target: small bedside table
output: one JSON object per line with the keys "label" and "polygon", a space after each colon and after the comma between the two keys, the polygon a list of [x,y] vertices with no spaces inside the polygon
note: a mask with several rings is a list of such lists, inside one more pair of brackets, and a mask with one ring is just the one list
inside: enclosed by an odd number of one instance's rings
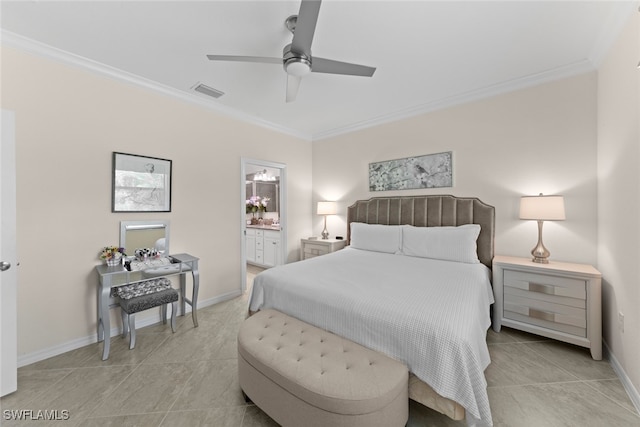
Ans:
{"label": "small bedside table", "polygon": [[496,301],[493,308],[493,330],[499,332],[502,325],[535,334],[589,348],[593,359],[602,360],[601,273],[590,265],[555,262],[551,261],[547,264],[533,263],[530,258],[495,256],[493,260],[493,288]]}
{"label": "small bedside table", "polygon": [[346,240],[326,239],[324,240],[319,238],[314,240],[308,239],[301,239],[300,256],[301,260],[307,259],[337,251],[338,250],[344,248],[346,245]]}

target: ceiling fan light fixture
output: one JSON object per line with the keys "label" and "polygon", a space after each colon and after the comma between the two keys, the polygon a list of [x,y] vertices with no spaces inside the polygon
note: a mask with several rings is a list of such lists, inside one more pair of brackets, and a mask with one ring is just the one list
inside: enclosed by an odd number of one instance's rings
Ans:
{"label": "ceiling fan light fixture", "polygon": [[285,22],[286,28],[293,33],[292,41],[283,48],[282,59],[271,57],[227,55],[207,55],[208,59],[214,61],[232,61],[265,63],[282,65],[284,70],[287,74],[287,80],[285,102],[291,102],[295,101],[302,78],[313,72],[318,73],[344,75],[371,77],[376,69],[372,67],[318,57],[312,58],[311,47],[318,19],[321,0],[302,0],[298,15],[290,15]]}
{"label": "ceiling fan light fixture", "polygon": [[284,68],[287,74],[298,77],[303,77],[311,72],[311,62],[304,58],[295,57],[289,59],[284,62]]}

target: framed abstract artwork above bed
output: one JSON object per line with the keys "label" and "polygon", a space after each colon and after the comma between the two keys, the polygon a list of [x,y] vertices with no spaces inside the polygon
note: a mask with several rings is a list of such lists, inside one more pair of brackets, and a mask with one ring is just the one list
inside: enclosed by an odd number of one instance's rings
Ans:
{"label": "framed abstract artwork above bed", "polygon": [[452,151],[439,153],[371,163],[369,165],[369,191],[376,191],[452,187],[453,181]]}

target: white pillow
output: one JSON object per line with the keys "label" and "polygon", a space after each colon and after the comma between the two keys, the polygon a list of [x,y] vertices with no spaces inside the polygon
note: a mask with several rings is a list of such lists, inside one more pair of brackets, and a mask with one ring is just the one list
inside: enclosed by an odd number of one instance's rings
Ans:
{"label": "white pillow", "polygon": [[480,232],[480,225],[476,224],[467,224],[456,227],[417,227],[406,225],[403,227],[402,238],[402,250],[403,254],[409,256],[420,257],[467,263],[479,263],[477,252],[477,246],[476,242]]}
{"label": "white pillow", "polygon": [[398,225],[391,225],[369,224],[354,222],[350,224],[351,229],[350,240],[350,246],[353,248],[371,251],[390,253],[394,254],[402,252],[401,251],[402,226]]}

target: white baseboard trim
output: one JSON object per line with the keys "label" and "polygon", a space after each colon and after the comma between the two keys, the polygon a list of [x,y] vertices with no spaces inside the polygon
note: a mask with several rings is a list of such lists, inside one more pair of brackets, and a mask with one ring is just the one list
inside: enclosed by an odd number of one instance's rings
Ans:
{"label": "white baseboard trim", "polygon": [[627,375],[624,369],[617,359],[610,350],[606,342],[603,341],[603,345],[604,349],[605,357],[609,360],[612,367],[616,373],[635,408],[637,413],[640,414],[640,394],[633,384],[630,379]]}
{"label": "white baseboard trim", "polygon": [[[97,337],[95,333],[91,335],[69,341],[64,343],[23,355],[19,355],[17,362],[19,368],[74,350],[97,342]],[[232,299],[241,295],[242,291],[238,290],[205,300],[198,301],[197,307],[200,309]],[[156,314],[152,316],[142,317],[136,323],[136,329],[159,323],[162,319],[157,309]],[[122,334],[119,326],[111,328],[110,335],[112,337]],[[191,307],[187,304],[185,314],[192,312]]]}

